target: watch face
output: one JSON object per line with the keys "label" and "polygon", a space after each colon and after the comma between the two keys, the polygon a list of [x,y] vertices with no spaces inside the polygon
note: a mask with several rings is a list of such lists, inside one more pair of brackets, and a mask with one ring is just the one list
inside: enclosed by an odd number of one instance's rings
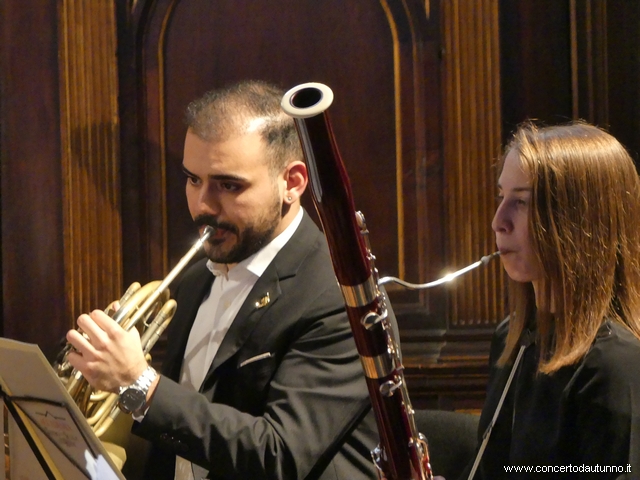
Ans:
{"label": "watch face", "polygon": [[121,408],[127,412],[134,412],[138,410],[144,406],[146,398],[146,393],[141,390],[134,388],[127,388],[120,396],[119,403]]}

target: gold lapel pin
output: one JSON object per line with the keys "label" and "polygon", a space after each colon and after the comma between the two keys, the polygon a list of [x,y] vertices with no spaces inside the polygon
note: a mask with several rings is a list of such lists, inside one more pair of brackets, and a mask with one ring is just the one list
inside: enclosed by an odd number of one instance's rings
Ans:
{"label": "gold lapel pin", "polygon": [[268,304],[270,303],[270,295],[268,291],[267,294],[258,300],[255,304],[256,309],[259,309],[264,307]]}

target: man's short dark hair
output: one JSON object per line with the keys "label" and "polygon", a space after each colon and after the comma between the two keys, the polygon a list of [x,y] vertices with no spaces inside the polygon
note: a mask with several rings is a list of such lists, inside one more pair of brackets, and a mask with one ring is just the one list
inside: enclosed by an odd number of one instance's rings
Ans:
{"label": "man's short dark hair", "polygon": [[187,106],[185,121],[190,130],[203,140],[214,142],[223,141],[234,135],[243,133],[254,129],[260,132],[266,146],[268,163],[272,173],[277,174],[293,160],[303,160],[300,144],[293,120],[281,110],[280,103],[285,92],[277,86],[259,80],[247,80],[223,88],[210,91]]}

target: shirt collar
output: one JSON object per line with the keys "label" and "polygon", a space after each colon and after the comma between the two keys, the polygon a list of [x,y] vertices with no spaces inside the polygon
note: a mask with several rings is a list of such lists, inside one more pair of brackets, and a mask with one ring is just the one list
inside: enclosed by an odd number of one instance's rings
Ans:
{"label": "shirt collar", "polygon": [[252,272],[257,278],[261,276],[278,253],[286,244],[291,238],[300,224],[303,216],[303,210],[301,207],[293,220],[286,229],[256,253],[245,259],[240,262],[231,269],[227,264],[220,263],[216,263],[210,260],[206,264],[208,269],[216,276],[223,275],[228,279],[231,273],[234,277],[236,271],[240,274],[245,271]]}

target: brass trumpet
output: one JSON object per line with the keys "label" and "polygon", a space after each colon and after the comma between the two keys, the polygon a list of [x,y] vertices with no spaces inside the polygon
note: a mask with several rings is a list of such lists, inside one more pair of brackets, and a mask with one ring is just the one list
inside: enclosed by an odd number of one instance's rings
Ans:
{"label": "brass trumpet", "polygon": [[[153,281],[143,286],[136,282],[129,287],[121,298],[117,310],[109,307],[104,311],[127,331],[135,327],[141,331],[141,344],[146,357],[150,362],[150,352],[172,319],[177,306],[175,300],[169,298],[169,285],[201,248],[214,231],[213,227],[207,226],[197,241],[162,281]],[[80,372],[72,368],[67,358],[72,347],[68,342],[58,356],[58,360],[54,366],[59,377],[98,438],[102,437],[113,424],[120,412],[118,405],[118,394],[94,390]]]}

